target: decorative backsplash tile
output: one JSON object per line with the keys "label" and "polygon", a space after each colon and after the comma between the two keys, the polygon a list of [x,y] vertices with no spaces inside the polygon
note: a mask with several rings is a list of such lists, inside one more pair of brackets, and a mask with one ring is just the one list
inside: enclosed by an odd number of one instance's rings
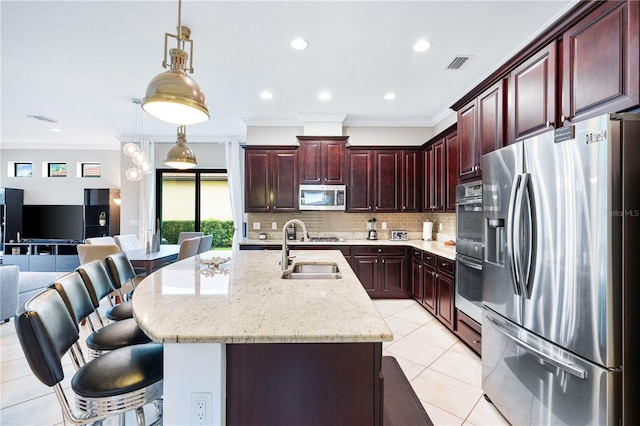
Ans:
{"label": "decorative backsplash tile", "polygon": [[[291,214],[279,213],[253,213],[247,214],[247,240],[257,240],[260,233],[267,233],[267,239],[282,239],[282,228],[289,219],[298,219],[305,223],[308,232],[311,236],[324,237],[341,237],[347,239],[367,239],[367,222],[372,218],[376,217],[378,239],[390,239],[390,230],[406,230],[409,234],[409,239],[422,239],[423,222],[428,221],[434,222],[434,240],[442,240],[455,239],[456,229],[456,222],[455,213],[380,213],[376,214],[331,212],[314,212],[306,211]],[[253,229],[254,222],[260,224],[260,230]],[[387,229],[382,229],[382,223],[387,223]],[[297,232],[301,238],[301,230],[297,225]],[[276,229],[272,229],[272,223],[276,223]]]}

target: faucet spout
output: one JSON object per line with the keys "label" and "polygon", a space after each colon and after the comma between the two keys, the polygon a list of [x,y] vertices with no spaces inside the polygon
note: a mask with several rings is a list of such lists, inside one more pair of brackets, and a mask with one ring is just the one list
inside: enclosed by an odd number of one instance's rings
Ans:
{"label": "faucet spout", "polygon": [[303,237],[304,241],[308,241],[309,239],[307,234],[307,230],[305,224],[301,220],[295,219],[291,219],[284,224],[282,231],[283,237],[281,259],[281,270],[286,270],[289,264],[289,250],[287,246],[286,234],[286,230],[289,225],[296,223],[302,226],[303,232]]}

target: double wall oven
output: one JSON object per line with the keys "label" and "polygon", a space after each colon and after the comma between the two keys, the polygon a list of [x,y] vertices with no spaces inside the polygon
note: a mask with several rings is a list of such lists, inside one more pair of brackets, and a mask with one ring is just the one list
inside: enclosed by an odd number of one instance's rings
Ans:
{"label": "double wall oven", "polygon": [[456,240],[456,261],[455,304],[458,309],[479,323],[482,319],[482,269],[483,247],[482,239],[483,229],[483,214],[482,181],[476,181],[457,185],[456,190],[456,225],[457,229]]}

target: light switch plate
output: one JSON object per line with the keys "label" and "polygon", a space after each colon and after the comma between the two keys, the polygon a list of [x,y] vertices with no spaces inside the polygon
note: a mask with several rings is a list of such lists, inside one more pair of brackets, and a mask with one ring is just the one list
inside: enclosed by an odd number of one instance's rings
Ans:
{"label": "light switch plate", "polygon": [[253,230],[260,230],[261,228],[261,223],[259,222],[253,222]]}

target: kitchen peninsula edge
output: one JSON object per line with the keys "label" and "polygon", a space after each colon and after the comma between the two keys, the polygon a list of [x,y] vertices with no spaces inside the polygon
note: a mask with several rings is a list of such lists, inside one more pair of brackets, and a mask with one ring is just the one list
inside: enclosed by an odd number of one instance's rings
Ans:
{"label": "kitchen peninsula edge", "polygon": [[[214,251],[170,265],[153,273],[141,282],[133,296],[133,312],[142,329],[155,341],[164,343],[164,424],[182,424],[191,422],[192,392],[211,400],[211,424],[239,424],[268,419],[275,423],[313,418],[319,424],[335,421],[336,416],[349,416],[357,423],[379,424],[382,414],[382,381],[380,377],[382,342],[392,340],[393,336],[340,251],[316,251],[292,250],[293,264],[326,262],[337,263],[342,279],[326,280],[283,280],[279,264],[280,253],[275,251],[235,251],[231,262],[214,271],[201,262],[221,253]],[[294,401],[297,411],[288,406]]]}

